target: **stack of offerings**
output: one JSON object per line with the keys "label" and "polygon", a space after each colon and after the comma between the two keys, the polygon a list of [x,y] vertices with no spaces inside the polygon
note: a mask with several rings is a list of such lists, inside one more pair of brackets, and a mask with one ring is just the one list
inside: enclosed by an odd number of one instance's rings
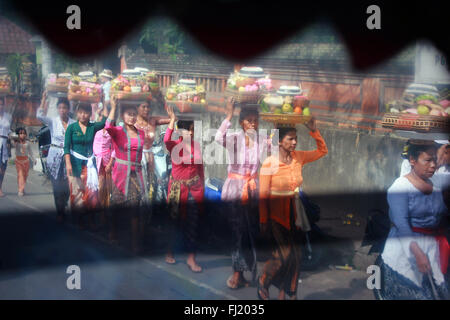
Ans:
{"label": "stack of offerings", "polygon": [[[155,84],[157,78],[155,72],[149,72],[148,69],[142,68],[136,68],[134,69],[127,69],[123,71],[121,75],[120,75],[111,82],[111,92],[110,90],[111,98],[115,95],[121,104],[137,104],[152,100],[151,83]],[[159,85],[157,89],[159,91]]]}
{"label": "stack of offerings", "polygon": [[145,80],[147,83],[149,87],[151,92],[155,95],[160,93],[160,89],[158,77],[157,73],[155,71],[147,72],[142,76],[145,76]]}
{"label": "stack of offerings", "polygon": [[310,101],[299,86],[281,86],[275,94],[271,93],[264,96],[260,103],[261,112],[260,115],[263,120],[275,123],[277,125],[292,125],[306,123],[311,119],[311,113],[309,107]]}
{"label": "stack of offerings", "polygon": [[80,72],[77,76],[72,77],[69,83],[68,99],[71,101],[76,101],[90,103],[99,103],[102,98],[102,86],[98,82],[98,78],[93,72],[89,71]]}
{"label": "stack of offerings", "polygon": [[433,132],[437,133],[450,131],[450,94],[448,90],[440,92],[433,86],[426,86],[426,88],[430,87],[426,93],[423,88],[419,91],[416,84],[412,84],[404,93],[401,99],[390,101],[386,106],[386,112],[383,117],[382,122],[382,127],[394,129],[420,132],[424,133]]}
{"label": "stack of offerings", "polygon": [[[129,77],[132,79],[138,80],[145,83],[149,87],[151,92],[154,94],[158,94],[160,90],[160,88],[158,78],[156,71],[150,71],[150,70],[146,68],[137,67],[132,70],[128,70],[129,73]],[[124,72],[127,71],[127,70],[124,70]]]}
{"label": "stack of offerings", "polygon": [[205,89],[203,85],[197,85],[195,80],[189,79],[180,79],[177,84],[175,84],[169,87],[166,92],[166,96],[165,96],[167,105],[173,107],[175,111],[182,113],[200,113],[205,111],[207,106],[206,99],[206,93]]}
{"label": "stack of offerings", "polygon": [[66,97],[69,89],[69,84],[72,77],[73,76],[69,73],[61,73],[57,75],[53,73],[48,75],[46,83],[46,89],[48,93],[48,94],[53,95],[59,96]]}
{"label": "stack of offerings", "polygon": [[31,96],[33,92],[33,81],[32,81],[34,70],[33,63],[28,61],[23,63],[23,67],[22,84],[22,89],[21,87],[22,92],[26,95]]}
{"label": "stack of offerings", "polygon": [[270,76],[265,74],[263,69],[259,67],[242,67],[239,72],[232,73],[227,81],[227,87],[225,91],[226,95],[235,99],[237,103],[244,104],[257,104],[264,93],[270,92],[273,88]]}
{"label": "stack of offerings", "polygon": [[3,96],[11,93],[11,81],[7,68],[3,67],[0,67],[0,96]]}

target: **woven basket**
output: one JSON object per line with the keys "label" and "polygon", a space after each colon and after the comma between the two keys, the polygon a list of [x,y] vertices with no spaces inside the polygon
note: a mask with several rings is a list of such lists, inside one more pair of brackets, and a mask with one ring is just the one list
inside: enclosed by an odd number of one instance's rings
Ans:
{"label": "woven basket", "polygon": [[225,95],[229,97],[234,97],[237,103],[251,103],[255,104],[258,103],[262,95],[262,92],[258,91],[246,92],[239,92],[238,90],[227,88],[225,91]]}
{"label": "woven basket", "polygon": [[65,86],[54,84],[48,84],[47,87],[47,91],[50,92],[66,92],[68,91],[68,87],[66,84]]}
{"label": "woven basket", "polygon": [[152,83],[152,82],[154,83],[158,82],[158,78],[155,74],[155,76],[146,76],[146,81]]}
{"label": "woven basket", "polygon": [[298,114],[282,114],[264,113],[260,113],[260,118],[265,121],[271,122],[276,124],[285,125],[291,125],[302,124],[306,123],[310,120],[312,116],[306,116]]}
{"label": "woven basket", "polygon": [[450,117],[446,117],[427,115],[422,115],[399,113],[385,113],[382,119],[382,127],[394,129],[399,130],[404,130],[422,132],[441,132],[446,133],[450,132]]}
{"label": "woven basket", "polygon": [[166,101],[166,104],[174,109],[174,111],[178,111],[177,110],[181,113],[201,113],[207,111],[207,104],[196,103],[185,101]]}
{"label": "woven basket", "polygon": [[148,101],[152,99],[152,93],[150,92],[140,92],[132,93],[134,92],[117,91],[113,91],[115,92],[111,92],[111,96],[115,95],[119,101],[123,100],[130,101]]}
{"label": "woven basket", "polygon": [[73,101],[79,101],[93,103],[98,103],[101,101],[101,97],[100,95],[86,96],[88,95],[77,94],[71,91],[69,91],[68,94],[68,100]]}

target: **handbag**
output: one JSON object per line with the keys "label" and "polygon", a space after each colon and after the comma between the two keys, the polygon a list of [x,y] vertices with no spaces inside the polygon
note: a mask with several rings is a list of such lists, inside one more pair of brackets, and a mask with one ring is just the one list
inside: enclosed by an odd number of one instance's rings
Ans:
{"label": "handbag", "polygon": [[295,225],[300,228],[303,232],[309,232],[311,229],[310,223],[305,210],[298,192],[296,192],[294,197],[294,201],[296,216]]}
{"label": "handbag", "polygon": [[6,144],[7,146],[8,158],[11,158],[12,156],[11,150],[12,146],[11,145],[11,141],[9,137],[8,138]]}

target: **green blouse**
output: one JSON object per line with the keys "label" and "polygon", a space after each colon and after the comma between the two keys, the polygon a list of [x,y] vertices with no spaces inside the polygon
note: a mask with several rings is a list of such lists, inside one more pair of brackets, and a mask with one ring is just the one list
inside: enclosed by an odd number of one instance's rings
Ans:
{"label": "green blouse", "polygon": [[[91,122],[87,125],[85,134],[83,134],[78,121],[69,125],[67,128],[65,135],[64,150],[64,155],[70,154],[70,150],[72,150],[86,157],[90,157],[93,153],[93,143],[96,132],[104,128],[107,117],[102,117],[101,121],[92,123]],[[72,163],[73,176],[80,177],[81,175],[82,166],[86,166],[87,161],[78,159],[71,155],[70,155],[71,165]]]}

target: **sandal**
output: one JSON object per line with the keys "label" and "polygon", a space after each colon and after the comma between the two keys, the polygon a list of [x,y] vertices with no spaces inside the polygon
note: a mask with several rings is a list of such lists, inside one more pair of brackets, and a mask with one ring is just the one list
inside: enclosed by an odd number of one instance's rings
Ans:
{"label": "sandal", "polygon": [[260,300],[269,300],[269,293],[267,289],[261,286],[260,280],[260,276],[257,281],[257,295]]}

